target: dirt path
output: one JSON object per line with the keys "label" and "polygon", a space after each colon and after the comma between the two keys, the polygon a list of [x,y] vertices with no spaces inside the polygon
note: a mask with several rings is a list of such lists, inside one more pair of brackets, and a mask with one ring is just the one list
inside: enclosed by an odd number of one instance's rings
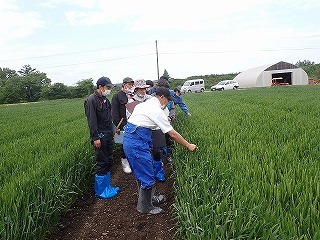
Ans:
{"label": "dirt path", "polygon": [[112,171],[111,180],[112,184],[120,187],[120,193],[114,198],[105,200],[94,198],[93,182],[91,187],[81,196],[77,200],[73,206],[63,218],[57,230],[45,239],[48,240],[77,240],[106,239],[110,240],[117,239],[129,239],[133,240],[150,239],[155,239],[159,240],[166,239],[172,239],[175,229],[175,223],[171,216],[173,199],[173,181],[171,165],[166,163],[165,170],[167,180],[163,183],[158,182],[156,193],[165,194],[167,198],[166,202],[160,205],[165,211],[163,214],[154,216],[140,214],[136,211],[137,195],[137,188],[133,174],[125,174],[122,170],[120,160],[115,160]]}

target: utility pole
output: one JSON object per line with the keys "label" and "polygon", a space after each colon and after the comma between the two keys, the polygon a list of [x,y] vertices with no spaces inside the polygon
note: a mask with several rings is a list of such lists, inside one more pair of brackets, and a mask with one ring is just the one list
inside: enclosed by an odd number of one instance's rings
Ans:
{"label": "utility pole", "polygon": [[156,50],[157,64],[157,75],[159,81],[159,68],[158,55],[158,51],[157,40],[155,41],[156,45]]}

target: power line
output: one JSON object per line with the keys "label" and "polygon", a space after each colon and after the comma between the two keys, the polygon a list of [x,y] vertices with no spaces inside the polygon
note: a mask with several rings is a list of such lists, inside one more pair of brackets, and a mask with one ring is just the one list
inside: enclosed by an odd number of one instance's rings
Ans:
{"label": "power line", "polygon": [[[17,58],[0,60],[0,62],[4,62],[15,61],[32,59],[45,58],[62,56],[80,54],[85,53],[96,52],[100,51],[127,47],[145,44],[149,44],[152,42],[140,42],[136,43],[128,44],[116,46],[106,48],[102,48],[89,50],[62,53],[58,54],[54,54],[39,56],[27,57],[21,58]],[[189,40],[180,40],[176,39],[178,40],[163,40],[160,42],[211,42],[224,41],[226,40],[220,39],[209,39]],[[311,35],[307,36],[295,37],[295,39],[302,38],[313,38],[320,37],[320,35]],[[280,37],[282,38],[277,38],[278,40],[281,39],[294,39],[290,37]],[[233,52],[237,52],[239,51],[235,51]],[[268,38],[271,39],[273,38]],[[211,52],[214,53],[216,52]]]}
{"label": "power line", "polygon": [[10,59],[0,60],[0,62],[16,61],[23,60],[33,59],[44,58],[54,57],[61,56],[79,54],[92,52],[96,52],[100,51],[113,49],[120,48],[128,47],[133,46],[140,45],[148,43],[149,45],[149,42],[139,42],[141,43],[137,43],[122,45],[112,47],[104,48],[89,50],[82,51],[70,52],[58,54],[47,55],[30,57],[20,58]]}
{"label": "power line", "polygon": [[197,51],[179,52],[166,52],[160,53],[160,55],[162,54],[166,55],[166,54],[170,55],[187,54],[213,54],[232,53],[236,53],[252,51],[273,52],[271,51],[293,51],[312,50],[316,50],[320,49],[320,48],[316,47],[303,47],[301,48],[287,48],[269,49],[257,49],[239,50],[234,50],[216,51]]}
{"label": "power line", "polygon": [[[162,40],[159,42],[211,42],[226,41],[226,39],[193,39],[189,40],[181,39],[174,39],[172,40]],[[275,40],[273,39],[280,40],[288,39],[292,40],[297,39],[302,39],[315,38],[320,37],[319,33],[318,35],[299,36],[297,37],[278,37],[278,36],[275,38],[267,38],[263,37],[264,40]],[[245,38],[243,41],[247,41]]]}
{"label": "power line", "polygon": [[126,59],[140,57],[148,56],[152,55],[156,55],[153,53],[149,54],[146,54],[131,56],[116,58],[110,59],[106,59],[94,61],[85,62],[75,63],[66,64],[60,65],[39,67],[40,68],[45,69],[52,68],[63,67],[76,65],[87,64],[102,62],[112,61]]}
{"label": "power line", "polygon": [[[295,51],[312,50],[316,50],[320,49],[320,48],[316,47],[300,47],[296,48],[287,48],[265,49],[257,49],[235,50],[213,51],[194,51],[172,52],[159,52],[158,55],[171,55],[192,54],[215,54],[234,53],[238,53],[252,51],[268,52],[279,51]],[[156,54],[154,53],[147,53],[145,54],[135,55],[131,56],[127,56],[116,58],[105,59],[93,61],[82,62],[57,65],[50,66],[38,67],[39,68],[45,69],[63,67],[95,63],[113,61],[126,59],[133,58],[149,56]],[[117,46],[106,48],[91,50],[82,51],[51,55],[34,57],[26,58],[14,59],[17,60],[30,59],[39,58],[59,56],[75,54],[90,52],[99,51],[108,49],[112,49],[125,47],[138,45],[148,43],[146,42],[137,43]],[[1,60],[0,62],[9,61],[11,60]],[[319,35],[315,35],[312,37],[319,36]]]}
{"label": "power line", "polygon": [[[246,50],[235,50],[215,51],[197,51],[191,52],[193,51],[179,52],[169,52],[157,53],[160,55],[171,55],[192,54],[215,54],[234,53],[238,53],[250,51],[260,51],[264,52],[283,51],[295,51],[312,50],[316,50],[320,49],[320,48],[312,47],[303,47],[301,48],[288,48],[268,49],[256,49],[250,50],[252,49]],[[93,61],[82,62],[65,64],[59,65],[39,67],[37,68],[45,69],[63,67],[79,65],[85,64],[89,64],[103,62],[114,61],[126,59],[142,57],[155,55],[155,53],[147,53],[145,54],[137,55],[120,57],[118,58],[105,59]]]}

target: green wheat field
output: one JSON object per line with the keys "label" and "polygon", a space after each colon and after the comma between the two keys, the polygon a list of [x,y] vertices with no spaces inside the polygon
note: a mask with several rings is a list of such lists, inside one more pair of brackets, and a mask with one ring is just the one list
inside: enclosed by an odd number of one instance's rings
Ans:
{"label": "green wheat field", "polygon": [[[180,146],[176,146],[173,165],[175,181],[174,186],[175,190],[174,216],[177,222],[177,236],[181,239],[320,239],[320,99],[320,86],[287,86],[283,87],[246,89],[188,94],[182,96],[193,116],[187,117],[177,106],[177,116],[175,127],[186,139],[199,147],[198,152],[192,153]],[[83,109],[83,99],[47,101],[35,103],[0,106],[0,182],[2,187],[0,193],[0,239],[42,239],[47,230],[59,222],[59,215],[68,208],[79,192],[92,181],[94,161],[92,149],[89,143],[87,125]]]}

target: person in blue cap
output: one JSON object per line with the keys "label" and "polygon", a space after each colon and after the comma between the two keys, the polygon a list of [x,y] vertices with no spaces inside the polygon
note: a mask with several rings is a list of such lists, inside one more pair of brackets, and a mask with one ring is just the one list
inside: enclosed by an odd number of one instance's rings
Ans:
{"label": "person in blue cap", "polygon": [[113,161],[114,125],[112,121],[111,110],[111,102],[105,97],[110,94],[113,85],[108,77],[100,77],[96,83],[97,89],[85,100],[84,105],[86,115],[90,134],[91,143],[95,149],[96,161],[96,170],[94,186],[96,196],[104,199],[111,198],[117,195],[120,188],[111,186],[110,182],[111,178],[111,174],[110,172]]}
{"label": "person in blue cap", "polygon": [[163,133],[168,133],[173,140],[185,147],[190,151],[195,151],[198,147],[194,144],[190,143],[186,140],[176,131],[172,127],[164,110],[169,101],[174,101],[168,88],[164,87],[158,87],[155,96],[144,102],[136,105],[124,128],[123,148],[137,182],[141,185],[138,186],[139,193],[137,207],[138,213],[157,214],[164,212],[160,207],[155,207],[153,203],[161,203],[165,198],[163,195],[155,196],[155,176],[153,166],[153,158],[150,150],[153,148],[152,133],[152,129],[160,128]]}

